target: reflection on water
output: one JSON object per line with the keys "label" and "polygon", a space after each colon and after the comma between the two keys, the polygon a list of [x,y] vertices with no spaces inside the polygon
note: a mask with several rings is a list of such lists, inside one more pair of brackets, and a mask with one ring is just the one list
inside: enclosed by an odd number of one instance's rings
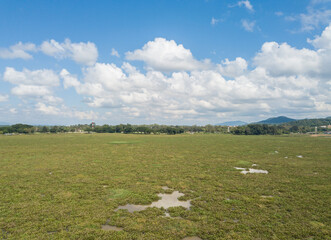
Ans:
{"label": "reflection on water", "polygon": [[162,198],[157,201],[153,202],[149,205],[140,205],[128,204],[123,206],[119,206],[115,211],[117,211],[121,209],[125,209],[132,213],[132,212],[145,210],[146,208],[150,207],[154,207],[167,209],[170,207],[177,207],[181,206],[185,208],[190,209],[191,204],[191,200],[183,201],[178,200],[178,198],[184,196],[184,194],[179,192],[180,191],[174,191],[173,193],[169,194],[163,194],[161,193],[157,195]]}

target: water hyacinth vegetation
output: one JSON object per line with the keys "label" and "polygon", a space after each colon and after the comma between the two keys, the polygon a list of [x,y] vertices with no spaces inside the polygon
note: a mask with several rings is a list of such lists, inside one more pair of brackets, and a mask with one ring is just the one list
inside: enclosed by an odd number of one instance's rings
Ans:
{"label": "water hyacinth vegetation", "polygon": [[[51,134],[0,136],[0,239],[178,239],[191,238],[208,240],[217,239],[330,239],[331,231],[330,225],[331,153],[331,138],[302,136],[245,136],[209,134],[153,135],[106,134]],[[174,190],[185,194],[177,200],[190,201],[191,205],[189,209],[180,206],[166,209],[154,207],[131,213],[124,209],[114,210],[127,204],[148,205],[159,200],[158,194],[171,194]],[[251,173],[243,174],[234,167],[249,169],[253,168],[267,170],[268,174]]]}

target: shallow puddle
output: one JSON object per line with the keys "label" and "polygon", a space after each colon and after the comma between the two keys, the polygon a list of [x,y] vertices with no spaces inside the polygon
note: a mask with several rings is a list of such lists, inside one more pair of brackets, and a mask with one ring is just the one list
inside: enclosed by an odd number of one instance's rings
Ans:
{"label": "shallow puddle", "polygon": [[138,205],[128,204],[123,206],[119,206],[115,211],[117,211],[121,209],[126,209],[130,212],[140,211],[144,210],[149,207],[153,207],[169,209],[167,208],[172,207],[177,207],[181,206],[185,208],[190,209],[191,204],[191,200],[183,201],[179,201],[178,198],[182,196],[184,196],[184,194],[179,192],[180,191],[174,191],[173,193],[169,194],[163,194],[161,193],[157,195],[161,198],[161,199],[157,201],[153,202],[149,205]]}
{"label": "shallow puddle", "polygon": [[101,226],[102,230],[109,231],[122,231],[123,229],[124,228],[109,225],[105,224],[107,225],[103,225]]}
{"label": "shallow puddle", "polygon": [[184,194],[179,192],[180,191],[174,191],[173,193],[169,194],[158,194],[159,197],[161,197],[161,199],[157,201],[152,203],[150,206],[153,207],[161,208],[162,207],[166,209],[167,209],[170,207],[176,207],[181,206],[185,208],[189,209],[191,205],[191,200],[183,201],[179,201],[178,198],[184,196]]}
{"label": "shallow puddle", "polygon": [[266,170],[255,169],[249,168],[248,170],[245,168],[234,167],[236,168],[234,169],[241,170],[242,175],[243,174],[252,173],[257,173],[268,174],[268,171]]}

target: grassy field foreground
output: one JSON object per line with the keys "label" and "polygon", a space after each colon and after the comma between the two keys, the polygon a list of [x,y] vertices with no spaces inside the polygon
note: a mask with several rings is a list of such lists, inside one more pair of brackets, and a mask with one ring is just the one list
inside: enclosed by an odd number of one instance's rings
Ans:
{"label": "grassy field foreground", "polygon": [[[94,134],[68,134],[46,135],[0,136],[0,239],[181,239],[188,236],[197,236],[204,240],[213,239],[330,239],[331,138],[321,137],[261,136],[205,135],[152,135]],[[168,209],[172,218],[165,217],[163,209],[149,208],[140,212],[129,213],[125,210],[114,211],[118,206],[128,204],[148,204],[158,199],[157,194],[165,192],[162,185],[184,193],[183,200],[193,199],[190,211],[180,207]],[[258,165],[254,168],[268,170],[270,174],[242,174],[233,167],[251,167],[253,163]],[[100,226],[106,223],[116,226],[123,227],[123,231],[103,231]]]}

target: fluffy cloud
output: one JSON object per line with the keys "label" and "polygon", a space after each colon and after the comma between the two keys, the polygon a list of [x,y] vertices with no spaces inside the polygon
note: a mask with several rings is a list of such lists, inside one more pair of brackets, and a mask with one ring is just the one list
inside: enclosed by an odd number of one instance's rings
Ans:
{"label": "fluffy cloud", "polygon": [[8,101],[9,96],[8,95],[4,95],[0,94],[0,102],[3,102]]}
{"label": "fluffy cloud", "polygon": [[121,80],[126,78],[122,70],[114,64],[113,64],[96,63],[93,67],[86,68],[84,72],[85,76],[84,80],[89,83],[96,84],[102,84],[105,88],[107,90],[112,91],[121,90],[121,88],[125,87],[121,81]]}
{"label": "fluffy cloud", "polygon": [[319,60],[319,56],[318,52],[312,50],[306,49],[297,49],[292,47],[286,43],[280,44],[273,42],[268,42],[263,44],[261,50],[254,59],[255,64],[265,69],[273,76],[304,74],[312,73],[318,71]]}
{"label": "fluffy cloud", "polygon": [[93,65],[96,61],[98,57],[98,52],[97,48],[94,43],[89,42],[85,43],[84,42],[76,43],[72,43],[68,38],[62,43],[60,43],[52,39],[52,40],[43,42],[40,47],[41,51],[45,54],[60,59],[65,58],[69,58],[80,64],[89,65]]}
{"label": "fluffy cloud", "polygon": [[223,63],[217,66],[219,66],[219,70],[221,73],[223,75],[227,77],[236,77],[242,75],[247,69],[248,65],[245,59],[241,58],[242,57],[238,57],[233,61],[229,61],[228,59],[224,59],[226,60],[222,62]]}
{"label": "fluffy cloud", "polygon": [[0,58],[7,59],[14,59],[18,58],[25,59],[29,59],[33,58],[31,54],[27,53],[29,52],[33,52],[37,50],[35,44],[29,43],[24,43],[20,42],[15,45],[9,47],[9,49],[0,49]]}
{"label": "fluffy cloud", "polygon": [[47,106],[46,104],[42,103],[41,104],[40,102],[35,105],[37,111],[41,112],[47,115],[59,115],[57,114],[61,113],[60,109],[56,107],[52,106]]}
{"label": "fluffy cloud", "polygon": [[44,104],[44,103],[39,102],[35,105],[35,109],[39,112],[45,115],[57,116],[62,117],[74,118],[82,120],[90,120],[99,119],[98,114],[92,111],[82,111],[72,110],[63,105],[61,107],[57,107],[49,105]]}
{"label": "fluffy cloud", "polygon": [[322,32],[321,36],[315,36],[317,37],[313,40],[308,39],[308,42],[312,44],[315,48],[320,49],[326,49],[331,50],[331,22],[328,27],[327,26],[323,32]]}
{"label": "fluffy cloud", "polygon": [[294,108],[291,105],[301,102],[304,104],[313,104],[313,100],[309,97],[312,93],[309,91],[318,91],[318,81],[309,79],[302,77],[294,77],[289,80],[287,77],[272,77],[263,69],[257,69],[245,75],[240,75],[231,80],[225,80],[221,73],[212,70],[198,71],[194,71],[190,73],[182,72],[177,72],[173,73],[168,77],[158,72],[142,74],[140,77],[147,83],[153,75],[151,84],[146,84],[143,88],[138,86],[133,73],[122,75],[122,79],[116,79],[117,90],[109,89],[104,82],[94,83],[99,85],[99,91],[86,91],[90,89],[91,83],[83,82],[80,86],[76,87],[77,92],[91,97],[85,101],[90,107],[98,107],[111,108],[120,115],[155,119],[164,118],[196,118],[202,116],[207,116],[214,117],[221,112],[227,112],[228,116],[236,113],[249,114],[253,111],[256,113],[266,113]]}
{"label": "fluffy cloud", "polygon": [[[127,54],[128,59],[139,59],[145,61],[148,67],[144,74],[128,62],[120,66],[114,64],[100,63],[83,69],[83,77],[79,80],[67,71],[62,71],[61,76],[68,87],[74,87],[78,94],[84,95],[84,101],[88,106],[98,108],[109,108],[113,118],[139,118],[152,121],[163,119],[203,120],[221,117],[231,118],[238,115],[250,116],[253,111],[255,115],[266,116],[291,113],[297,116],[309,116],[309,114],[330,115],[331,103],[329,99],[331,88],[331,71],[329,67],[331,63],[330,50],[328,51],[329,27],[322,34],[309,41],[315,46],[317,50],[295,48],[286,43],[266,42],[253,60],[254,68],[249,69],[247,61],[239,57],[233,60],[226,59],[220,64],[210,64],[206,69],[204,63],[194,59],[190,51],[172,41],[157,39],[148,43],[142,48]],[[175,59],[176,57],[182,67],[177,68],[167,65],[165,59]],[[159,62],[152,62],[153,57],[161,50]],[[159,41],[169,47],[159,48]],[[182,66],[192,66],[192,62],[202,66],[186,67]]]}
{"label": "fluffy cloud", "polygon": [[11,92],[13,94],[17,96],[26,97],[39,97],[46,96],[51,94],[51,92],[48,87],[42,86],[30,85],[26,85],[20,84],[12,89]]}
{"label": "fluffy cloud", "polygon": [[63,80],[63,84],[65,89],[69,88],[70,87],[76,87],[80,85],[80,83],[75,76],[72,76],[66,69],[62,69],[62,72],[61,70],[60,75]]}
{"label": "fluffy cloud", "polygon": [[[62,99],[54,96],[54,88],[59,87],[61,77],[65,89],[74,88],[77,94],[81,95],[84,103],[89,107],[96,108],[106,108],[107,116],[112,115],[112,120],[117,119],[119,123],[132,118],[143,121],[158,122],[162,119],[171,119],[168,121],[192,123],[212,121],[221,117],[227,120],[233,118],[243,116],[262,116],[268,116],[292,113],[292,117],[326,116],[330,115],[331,103],[330,99],[331,91],[331,71],[330,26],[325,29],[321,35],[307,41],[313,45],[312,49],[298,49],[286,43],[268,42],[264,43],[259,51],[253,59],[253,65],[249,66],[247,61],[240,57],[233,59],[226,59],[219,64],[196,60],[190,50],[172,40],[157,38],[145,44],[142,48],[126,53],[126,59],[131,60],[140,60],[145,62],[147,68],[143,71],[136,68],[132,63],[125,62],[120,66],[113,63],[96,63],[90,66],[83,66],[81,75],[71,74],[67,69],[63,69],[59,74],[47,69],[18,71],[8,67],[3,75],[4,80],[15,85],[10,92],[23,99],[34,101],[35,110],[40,114],[54,117],[87,120],[94,120],[102,118],[99,113],[92,111],[78,111],[65,106]],[[65,56],[67,50],[60,44],[53,42],[54,48],[52,55],[60,58]],[[7,100],[8,96],[0,95],[0,99]]]}
{"label": "fluffy cloud", "polygon": [[13,68],[7,67],[4,74],[3,79],[8,82],[15,85],[11,90],[11,93],[23,99],[33,99],[47,103],[52,104],[57,104],[63,101],[61,98],[53,96],[53,88],[59,86],[60,80],[58,76],[54,71],[47,69],[41,69],[32,71],[27,69],[23,69],[22,71],[18,71]]}
{"label": "fluffy cloud", "polygon": [[155,38],[154,41],[150,41],[144,45],[142,49],[138,49],[132,52],[127,52],[125,57],[129,60],[137,60],[144,61],[148,67],[158,71],[164,71],[168,72],[177,71],[189,71],[197,69],[203,69],[207,67],[209,63],[208,60],[201,62],[195,59],[189,49],[185,49],[182,44],[178,44],[173,40],[167,40],[163,38]]}
{"label": "fluffy cloud", "polygon": [[59,84],[59,79],[57,75],[58,74],[55,74],[53,70],[45,69],[31,71],[27,69],[23,69],[23,71],[16,71],[14,68],[8,67],[5,70],[4,76],[3,78],[4,80],[13,84],[35,85],[46,86],[58,86]]}
{"label": "fluffy cloud", "polygon": [[321,79],[321,85],[325,81],[330,81],[331,71],[330,67],[331,63],[331,26],[330,24],[320,36],[316,36],[313,40],[308,39],[307,41],[313,45],[318,50],[302,49],[297,49],[285,43],[279,44],[275,42],[268,42],[263,45],[260,52],[255,56],[254,61],[255,65],[264,68],[271,76],[302,76]]}
{"label": "fluffy cloud", "polygon": [[[25,59],[31,59],[34,57],[28,52],[35,52],[40,51],[47,55],[60,59],[69,58],[76,62],[80,64],[87,65],[93,65],[97,60],[98,56],[98,52],[97,48],[94,43],[90,42],[84,43],[85,42],[73,43],[69,39],[65,39],[64,43],[60,43],[52,39],[53,40],[48,41],[44,41],[39,47],[32,43],[24,43],[20,42],[15,45],[9,47],[9,49],[4,48],[0,48],[0,58],[9,59],[14,59],[18,58]],[[119,56],[114,48],[112,53]]]}

